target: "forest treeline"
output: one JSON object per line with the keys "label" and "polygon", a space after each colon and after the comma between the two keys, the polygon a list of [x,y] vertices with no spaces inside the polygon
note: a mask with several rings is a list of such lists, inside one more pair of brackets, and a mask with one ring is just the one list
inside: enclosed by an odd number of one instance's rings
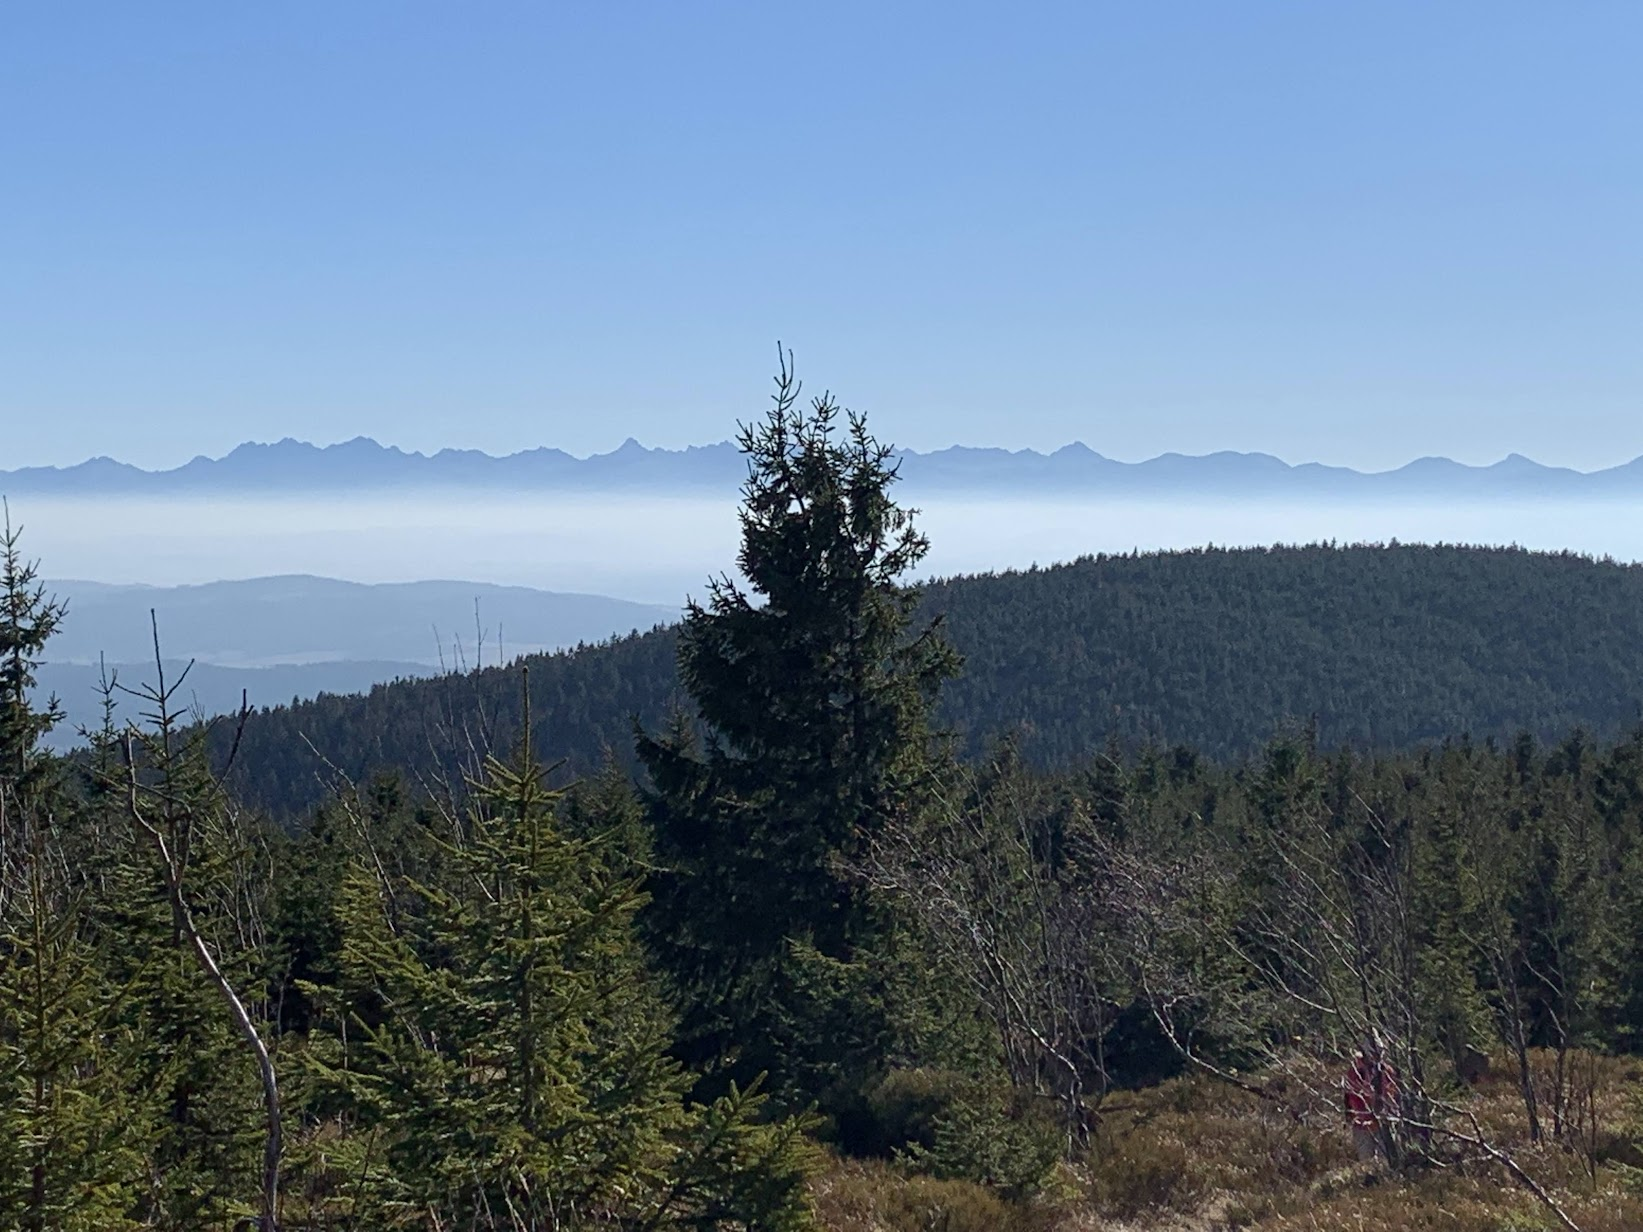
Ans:
{"label": "forest treeline", "polygon": [[[1580,556],[1500,548],[1407,545],[1317,546],[1103,555],[1043,569],[949,579],[925,588],[919,618],[943,617],[943,633],[964,658],[963,670],[943,688],[935,716],[974,757],[1002,732],[1015,732],[1023,755],[1036,765],[1064,769],[1114,739],[1127,749],[1179,743],[1222,760],[1249,756],[1290,723],[1314,721],[1321,746],[1400,751],[1458,736],[1505,741],[1524,731],[1548,741],[1579,727],[1601,738],[1616,738],[1637,723],[1643,686],[1643,568]],[[381,685],[365,696],[324,696],[250,716],[236,789],[254,805],[293,817],[326,797],[338,772],[356,782],[387,768],[423,779],[455,774],[475,742],[511,743],[520,714],[514,672],[495,669]],[[533,738],[583,771],[596,770],[608,753],[631,770],[634,720],[651,730],[690,705],[676,671],[677,631],[671,627],[528,660],[533,676]]]}
{"label": "forest treeline", "polygon": [[[1158,742],[1086,744],[1057,767],[1034,763],[1007,731],[966,757],[937,716],[960,671],[961,604],[942,622],[905,582],[929,546],[895,495],[892,453],[825,397],[805,407],[785,370],[771,414],[746,430],[740,578],[714,581],[675,634],[549,663],[603,666],[580,695],[540,664],[443,685],[446,724],[462,750],[357,779],[333,764],[330,795],[293,827],[247,805],[233,785],[268,775],[268,724],[209,734],[181,714],[186,680],[135,682],[150,718],[140,730],[104,725],[82,757],[54,758],[40,744],[57,715],[29,699],[33,672],[63,618],[7,527],[0,580],[0,1225],[30,1229],[800,1229],[816,1225],[816,1174],[842,1160],[891,1160],[899,1174],[970,1187],[982,1216],[904,1226],[998,1227],[1113,1146],[1101,1126],[1118,1093],[1188,1072],[1284,1110],[1293,1125],[1337,1108],[1341,1067],[1366,1048],[1398,1074],[1374,1121],[1376,1156],[1401,1183],[1492,1169],[1569,1228],[1586,1208],[1517,1160],[1472,1112],[1473,1085],[1488,1064],[1513,1091],[1523,1135],[1590,1161],[1594,1193],[1613,1133],[1598,1134],[1593,1057],[1643,1050],[1643,735],[1442,741],[1401,753],[1328,748],[1319,724],[1282,731],[1245,759]],[[1112,560],[978,584],[973,602],[1025,642],[1039,621],[985,587],[1060,588],[1070,605],[1094,577],[1111,612],[1131,610],[1116,579],[1192,563],[1204,598],[1248,648],[1266,583],[1237,588],[1233,578],[1314,578],[1293,609],[1316,610],[1366,567],[1374,582],[1479,611],[1487,579],[1527,570],[1547,608],[1579,612],[1633,575],[1571,560],[1410,550],[1347,554],[1313,551]],[[639,695],[620,663],[673,667],[683,710],[607,729],[634,758],[577,775],[558,763],[571,739],[565,718],[536,722],[544,707]],[[1585,1232],[1626,1226],[1643,1208],[1606,1190]],[[1557,624],[1548,614],[1521,631],[1550,662]],[[1208,648],[1189,663],[1233,665],[1239,654]],[[1307,651],[1293,643],[1261,652],[1269,664]]]}

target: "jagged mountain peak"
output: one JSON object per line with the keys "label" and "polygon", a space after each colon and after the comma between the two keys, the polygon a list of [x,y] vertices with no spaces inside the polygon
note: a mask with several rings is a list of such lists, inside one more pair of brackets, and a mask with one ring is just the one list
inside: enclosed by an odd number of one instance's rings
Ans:
{"label": "jagged mountain peak", "polygon": [[[244,442],[219,458],[200,456],[173,470],[147,471],[102,456],[67,468],[36,467],[0,472],[0,491],[100,495],[270,491],[335,491],[354,495],[373,486],[395,488],[477,487],[523,491],[623,489],[718,491],[730,496],[746,475],[737,447],[727,441],[675,449],[648,447],[631,435],[611,451],[580,458],[548,445],[499,456],[474,449],[445,448],[429,455],[359,436],[325,446],[288,437],[272,442]],[[1140,462],[1117,462],[1078,440],[1049,451],[958,445],[922,452],[900,451],[901,477],[912,487],[1031,497],[1047,490],[1092,496],[1194,494],[1371,498],[1486,494],[1495,485],[1515,500],[1531,496],[1643,496],[1643,460],[1591,473],[1549,467],[1516,453],[1482,467],[1430,455],[1379,473],[1314,463],[1293,465],[1267,452],[1225,450],[1199,455],[1171,451]]]}

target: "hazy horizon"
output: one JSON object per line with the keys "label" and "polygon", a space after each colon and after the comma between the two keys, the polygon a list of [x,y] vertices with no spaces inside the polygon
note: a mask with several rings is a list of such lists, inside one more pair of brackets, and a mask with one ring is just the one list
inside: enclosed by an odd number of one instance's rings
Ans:
{"label": "hazy horizon", "polygon": [[[48,577],[120,584],[179,585],[287,574],[309,574],[365,583],[451,580],[523,586],[667,605],[702,594],[707,577],[733,568],[739,533],[734,498],[575,495],[485,497],[467,494],[371,495],[354,498],[13,498],[13,522],[25,527],[23,548]],[[1643,561],[1643,501],[1317,502],[1285,500],[1020,499],[910,494],[933,546],[918,575],[925,577],[1050,565],[1092,553],[1304,542],[1438,542],[1504,545]]]}

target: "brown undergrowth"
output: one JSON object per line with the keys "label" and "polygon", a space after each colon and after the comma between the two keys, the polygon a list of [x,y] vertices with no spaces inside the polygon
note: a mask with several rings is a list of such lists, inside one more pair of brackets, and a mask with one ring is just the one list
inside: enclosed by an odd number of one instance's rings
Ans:
{"label": "brown undergrowth", "polygon": [[[1500,1165],[1455,1142],[1436,1152],[1442,1162],[1398,1176],[1359,1164],[1327,1085],[1275,1080],[1284,1098],[1264,1101],[1209,1079],[1194,1077],[1109,1097],[1087,1155],[1075,1165],[1063,1166],[1035,1198],[1012,1202],[978,1184],[909,1174],[892,1163],[838,1163],[817,1180],[813,1191],[819,1224],[830,1232],[1226,1232],[1241,1228],[1269,1232],[1553,1232],[1564,1225]],[[1510,1153],[1585,1232],[1643,1232],[1643,1068],[1633,1062],[1580,1056],[1582,1080],[1592,1085],[1578,1116],[1563,1124],[1563,1139],[1530,1143],[1517,1085],[1499,1069],[1456,1101],[1473,1114],[1491,1142]],[[1556,1078],[1550,1058],[1536,1058],[1536,1087],[1549,1091]]]}

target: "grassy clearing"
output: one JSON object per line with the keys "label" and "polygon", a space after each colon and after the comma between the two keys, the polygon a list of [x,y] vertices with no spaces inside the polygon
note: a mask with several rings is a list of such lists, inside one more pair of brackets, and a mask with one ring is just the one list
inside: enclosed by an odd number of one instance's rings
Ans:
{"label": "grassy clearing", "polygon": [[[822,1226],[833,1232],[1227,1232],[1237,1228],[1273,1232],[1548,1232],[1562,1225],[1500,1165],[1455,1148],[1444,1151],[1444,1164],[1397,1178],[1355,1162],[1349,1134],[1329,1095],[1292,1096],[1281,1106],[1196,1077],[1109,1098],[1086,1159],[1060,1170],[1045,1191],[1029,1201],[1011,1202],[980,1185],[907,1174],[890,1163],[838,1163],[814,1183],[814,1202]],[[1592,1092],[1564,1141],[1530,1142],[1516,1085],[1499,1067],[1464,1099],[1484,1130],[1551,1194],[1585,1232],[1638,1232],[1643,1222],[1643,1067],[1634,1062],[1582,1057],[1578,1065]],[[1549,1058],[1536,1058],[1537,1085],[1549,1090],[1553,1079]]]}

